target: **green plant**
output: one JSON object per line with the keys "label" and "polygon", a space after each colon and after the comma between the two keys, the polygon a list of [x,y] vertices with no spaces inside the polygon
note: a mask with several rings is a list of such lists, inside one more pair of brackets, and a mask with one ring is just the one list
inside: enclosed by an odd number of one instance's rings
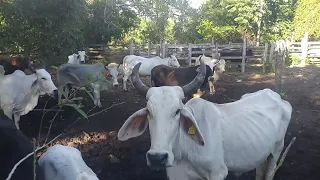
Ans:
{"label": "green plant", "polygon": [[275,64],[269,61],[266,61],[265,64],[265,72],[268,73],[274,73],[275,71]]}
{"label": "green plant", "polygon": [[309,64],[307,65],[311,64],[310,58],[308,56],[305,61],[305,64]]}
{"label": "green plant", "polygon": [[288,66],[293,65],[297,65],[301,63],[301,57],[300,59],[299,55],[294,54],[290,54],[286,57],[285,61],[285,65]]}

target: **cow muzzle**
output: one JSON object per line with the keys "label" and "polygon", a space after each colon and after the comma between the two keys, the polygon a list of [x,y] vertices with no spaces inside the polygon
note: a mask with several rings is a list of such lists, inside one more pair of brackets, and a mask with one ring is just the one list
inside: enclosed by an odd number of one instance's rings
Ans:
{"label": "cow muzzle", "polygon": [[151,153],[147,153],[147,157],[149,162],[149,166],[151,167],[155,167],[162,168],[166,167],[167,162],[168,158],[168,153],[154,153],[156,154]]}

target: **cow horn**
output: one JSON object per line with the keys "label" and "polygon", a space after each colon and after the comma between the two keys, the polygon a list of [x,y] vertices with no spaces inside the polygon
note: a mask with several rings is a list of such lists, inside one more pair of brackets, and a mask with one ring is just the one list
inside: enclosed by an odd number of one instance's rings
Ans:
{"label": "cow horn", "polygon": [[139,73],[138,72],[140,67],[142,63],[140,62],[134,66],[132,73],[132,78],[133,84],[135,88],[142,96],[146,97],[146,95],[148,91],[151,88],[147,86],[141,81],[141,80],[139,76]]}
{"label": "cow horn", "polygon": [[47,68],[46,67],[45,62],[41,60],[43,63],[43,69]]}
{"label": "cow horn", "polygon": [[195,78],[188,84],[183,86],[182,88],[185,95],[185,96],[188,95],[193,92],[197,90],[201,85],[204,81],[205,80],[206,72],[206,66],[204,62],[202,61],[200,61],[200,70]]}
{"label": "cow horn", "polygon": [[30,70],[34,73],[36,72],[34,68],[31,63],[31,61],[28,61],[28,66]]}

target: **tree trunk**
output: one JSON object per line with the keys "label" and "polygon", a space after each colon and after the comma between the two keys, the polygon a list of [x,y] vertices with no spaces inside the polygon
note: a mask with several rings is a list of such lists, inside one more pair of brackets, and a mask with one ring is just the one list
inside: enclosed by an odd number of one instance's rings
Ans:
{"label": "tree trunk", "polygon": [[258,28],[256,36],[256,46],[259,46],[261,34],[261,26],[263,17],[265,12],[264,7],[265,7],[265,3],[264,0],[260,0],[260,7],[259,11],[260,13],[259,18],[257,24],[257,28]]}

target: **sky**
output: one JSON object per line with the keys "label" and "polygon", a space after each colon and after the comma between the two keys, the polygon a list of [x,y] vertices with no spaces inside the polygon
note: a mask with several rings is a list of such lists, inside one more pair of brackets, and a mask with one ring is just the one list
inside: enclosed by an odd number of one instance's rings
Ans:
{"label": "sky", "polygon": [[203,0],[188,0],[190,5],[192,6],[190,7],[196,8],[200,7],[200,5],[205,1]]}

